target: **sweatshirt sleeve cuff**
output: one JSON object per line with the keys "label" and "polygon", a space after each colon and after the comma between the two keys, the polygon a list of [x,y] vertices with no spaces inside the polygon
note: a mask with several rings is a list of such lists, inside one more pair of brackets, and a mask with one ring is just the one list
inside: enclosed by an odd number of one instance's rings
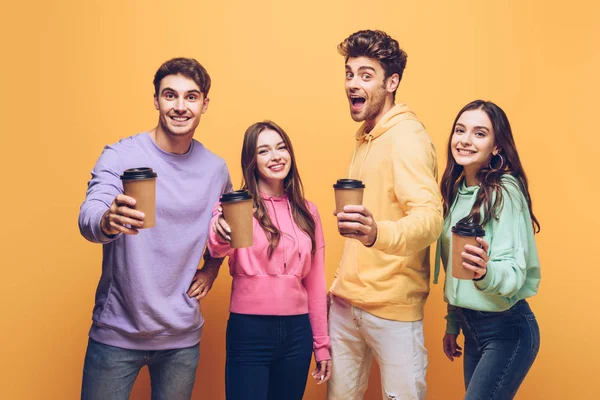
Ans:
{"label": "sweatshirt sleeve cuff", "polygon": [[120,237],[123,233],[119,233],[115,235],[109,236],[105,235],[100,226],[101,219],[105,212],[106,211],[101,211],[96,215],[94,216],[92,226],[92,231],[94,236],[100,244],[107,244],[115,240]]}
{"label": "sweatshirt sleeve cuff", "polygon": [[494,266],[492,261],[489,261],[487,266],[487,270],[486,275],[482,278],[484,279],[477,280],[473,280],[474,284],[477,289],[482,291],[486,291],[490,285],[493,280]]}
{"label": "sweatshirt sleeve cuff", "polygon": [[458,335],[460,332],[460,323],[457,321],[452,321],[448,320],[446,326],[446,331],[445,333],[449,334]]}
{"label": "sweatshirt sleeve cuff", "polygon": [[392,223],[388,221],[377,222],[377,236],[375,241],[372,247],[380,251],[386,251],[390,246],[391,241],[390,239],[392,235],[393,230]]}
{"label": "sweatshirt sleeve cuff", "polygon": [[314,351],[315,357],[316,362],[324,361],[326,360],[330,360],[331,358],[330,353],[328,348],[320,348],[322,349],[317,349]]}

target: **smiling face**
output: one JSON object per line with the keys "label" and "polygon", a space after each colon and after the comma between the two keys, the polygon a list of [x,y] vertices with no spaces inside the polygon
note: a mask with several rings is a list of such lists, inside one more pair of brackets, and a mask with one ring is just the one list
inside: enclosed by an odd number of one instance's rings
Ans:
{"label": "smiling face", "polygon": [[292,165],[291,156],[289,151],[283,139],[279,133],[270,129],[265,129],[259,135],[257,139],[256,156],[259,184],[261,180],[272,184],[276,182],[282,185],[284,180],[289,173]]}
{"label": "smiling face", "polygon": [[456,163],[464,167],[467,176],[474,176],[483,167],[488,165],[492,156],[499,153],[492,124],[486,112],[480,109],[466,111],[459,117],[454,127],[451,142],[451,151]]}
{"label": "smiling face", "polygon": [[393,106],[393,93],[397,88],[399,81],[398,74],[394,74],[386,79],[384,70],[381,64],[377,60],[366,57],[349,57],[346,63],[346,81],[345,85],[346,93],[349,103],[351,115],[354,121],[358,122],[367,121],[371,127],[375,125],[380,118]]}
{"label": "smiling face", "polygon": [[161,80],[159,92],[155,95],[154,100],[155,107],[159,112],[159,128],[168,136],[174,136],[178,137],[187,136],[193,136],[194,132],[200,121],[201,115],[205,113],[208,107],[209,99],[204,96],[199,87],[193,80],[180,74],[175,75],[167,75]]}

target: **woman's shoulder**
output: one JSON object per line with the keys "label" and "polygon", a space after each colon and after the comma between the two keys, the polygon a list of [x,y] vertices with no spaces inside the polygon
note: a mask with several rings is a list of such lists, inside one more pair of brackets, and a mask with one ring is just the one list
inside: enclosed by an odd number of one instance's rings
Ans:
{"label": "woman's shoulder", "polygon": [[501,178],[501,185],[503,193],[503,201],[511,204],[514,208],[520,209],[527,208],[527,202],[520,182],[517,178],[510,174],[506,173]]}
{"label": "woman's shoulder", "polygon": [[318,210],[316,205],[312,202],[307,199],[304,199],[305,203],[309,211],[314,215],[318,215]]}

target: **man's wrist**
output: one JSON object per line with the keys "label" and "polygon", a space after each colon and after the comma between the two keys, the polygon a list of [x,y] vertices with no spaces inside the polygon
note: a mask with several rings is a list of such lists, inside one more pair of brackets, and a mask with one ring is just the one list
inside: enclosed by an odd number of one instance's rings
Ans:
{"label": "man's wrist", "polygon": [[118,234],[114,234],[109,232],[110,227],[106,225],[108,221],[107,214],[108,214],[110,210],[107,210],[103,215],[101,218],[100,223],[100,229],[102,233],[103,234],[108,238],[112,238],[116,236]]}
{"label": "man's wrist", "polygon": [[376,224],[375,225],[375,234],[372,243],[368,244],[365,244],[365,247],[369,248],[373,246],[376,243],[378,234],[378,228]]}

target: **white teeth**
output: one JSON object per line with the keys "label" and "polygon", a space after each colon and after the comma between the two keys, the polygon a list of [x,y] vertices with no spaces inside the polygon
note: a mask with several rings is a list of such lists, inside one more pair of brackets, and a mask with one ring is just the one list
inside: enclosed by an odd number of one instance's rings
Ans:
{"label": "white teeth", "polygon": [[457,149],[458,153],[465,154],[474,154],[475,152],[475,151],[464,149],[459,149],[461,148]]}

